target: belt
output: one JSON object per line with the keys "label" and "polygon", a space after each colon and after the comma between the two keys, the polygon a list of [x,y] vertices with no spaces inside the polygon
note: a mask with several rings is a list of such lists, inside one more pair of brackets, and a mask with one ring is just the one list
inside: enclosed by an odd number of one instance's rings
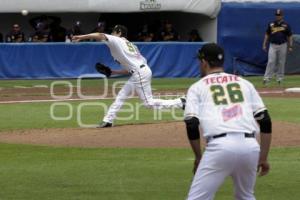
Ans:
{"label": "belt", "polygon": [[[207,141],[208,142],[213,139],[224,137],[228,136],[227,135],[227,133],[223,133],[216,135],[207,137],[206,139]],[[255,138],[255,133],[244,133],[244,137],[247,138]]]}
{"label": "belt", "polygon": [[[143,64],[139,66],[140,69],[145,67],[147,65]],[[135,73],[135,70],[130,70],[129,73],[131,74]]]}
{"label": "belt", "polygon": [[286,43],[286,41],[282,42],[271,42],[272,44],[279,45]]}

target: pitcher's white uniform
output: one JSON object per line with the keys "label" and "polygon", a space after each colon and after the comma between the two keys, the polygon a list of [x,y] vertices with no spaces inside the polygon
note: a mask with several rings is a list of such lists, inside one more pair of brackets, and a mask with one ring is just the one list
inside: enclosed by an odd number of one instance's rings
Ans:
{"label": "pitcher's white uniform", "polygon": [[106,115],[103,120],[104,122],[113,123],[113,121],[116,117],[117,112],[119,111],[123,104],[126,99],[135,91],[143,102],[146,107],[158,109],[174,107],[178,107],[179,108],[183,107],[182,101],[179,99],[169,100],[153,99],[151,85],[152,72],[148,65],[146,60],[140,53],[137,47],[133,43],[129,42],[126,38],[105,34],[106,38],[107,38],[106,42],[114,59],[124,67],[132,75],[120,91],[117,96],[114,102],[110,107]]}
{"label": "pitcher's white uniform", "polygon": [[256,172],[258,163],[260,148],[258,143],[253,135],[259,133],[259,128],[253,115],[266,109],[264,104],[254,87],[251,83],[237,76],[221,72],[219,73],[209,74],[191,86],[187,95],[187,101],[185,111],[185,118],[194,117],[198,118],[203,135],[207,140],[207,144],[206,148],[194,177],[189,193],[188,200],[212,200],[217,190],[227,176],[232,176],[234,182],[235,192],[235,198],[238,200],[255,200],[254,193],[254,188],[256,177]]}

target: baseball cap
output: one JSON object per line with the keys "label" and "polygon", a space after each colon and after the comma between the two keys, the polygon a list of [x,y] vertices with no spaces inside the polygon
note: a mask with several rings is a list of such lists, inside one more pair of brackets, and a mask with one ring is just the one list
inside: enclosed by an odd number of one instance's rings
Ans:
{"label": "baseball cap", "polygon": [[276,16],[282,16],[283,15],[283,11],[281,9],[277,9],[275,13]]}
{"label": "baseball cap", "polygon": [[114,31],[118,33],[121,32],[121,36],[123,37],[127,37],[127,34],[128,30],[125,26],[121,25],[117,25],[112,29],[113,33]]}
{"label": "baseball cap", "polygon": [[224,61],[224,52],[223,48],[218,45],[214,43],[207,43],[209,44],[205,44],[202,48],[198,50],[198,57],[199,59],[203,59],[209,62],[209,63],[213,63],[215,65],[223,65]]}

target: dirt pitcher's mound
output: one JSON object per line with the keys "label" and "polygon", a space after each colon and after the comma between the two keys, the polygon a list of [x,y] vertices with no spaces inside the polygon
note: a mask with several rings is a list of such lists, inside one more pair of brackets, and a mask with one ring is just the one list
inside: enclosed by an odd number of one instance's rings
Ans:
{"label": "dirt pitcher's mound", "polygon": [[[20,131],[0,132],[0,142],[8,143],[27,144],[45,145],[52,146],[86,147],[156,147],[176,147],[174,148],[190,147],[186,135],[185,126],[183,122],[172,122],[170,123],[151,124],[139,125],[130,125],[118,126],[111,128],[99,129],[95,128],[91,129],[71,128],[67,129],[40,129]],[[300,125],[284,122],[275,122],[273,125],[273,137],[272,146],[300,146]]]}
{"label": "dirt pitcher's mound", "polygon": [[39,144],[53,146],[64,146],[87,147],[188,147],[188,142],[185,134],[183,122],[176,122],[174,123],[146,124],[142,125],[127,125],[117,126],[110,128],[75,128],[53,129],[35,129],[31,130],[15,131],[0,133],[0,142],[11,143],[34,144]]}

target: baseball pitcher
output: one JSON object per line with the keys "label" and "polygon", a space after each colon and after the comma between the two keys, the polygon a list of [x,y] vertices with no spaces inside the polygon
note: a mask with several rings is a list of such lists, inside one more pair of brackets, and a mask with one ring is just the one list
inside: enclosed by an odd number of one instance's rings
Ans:
{"label": "baseball pitcher", "polygon": [[71,39],[76,42],[82,40],[91,39],[99,41],[104,41],[110,49],[111,54],[115,60],[125,68],[122,70],[111,70],[106,66],[102,66],[96,65],[97,70],[102,73],[108,76],[115,74],[130,74],[131,76],[124,86],[122,88],[118,94],[115,100],[104,117],[102,123],[99,127],[103,128],[106,127],[112,127],[115,118],[117,113],[121,108],[124,102],[130,95],[134,91],[136,91],[139,97],[143,102],[146,107],[150,108],[159,109],[175,107],[176,108],[184,108],[185,98],[181,98],[170,100],[154,99],[152,94],[151,83],[152,74],[151,70],[148,65],[146,60],[140,53],[137,47],[132,43],[126,39],[127,35],[127,28],[122,25],[116,25],[113,29],[111,35],[102,33],[95,33],[84,35],[75,36]]}

